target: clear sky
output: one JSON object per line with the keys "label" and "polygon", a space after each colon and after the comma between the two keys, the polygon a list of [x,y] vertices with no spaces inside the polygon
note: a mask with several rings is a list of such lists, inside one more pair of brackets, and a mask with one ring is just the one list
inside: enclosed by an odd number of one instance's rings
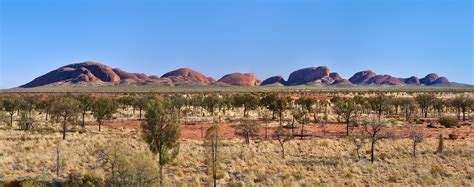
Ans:
{"label": "clear sky", "polygon": [[230,72],[254,72],[261,80],[274,75],[283,75],[286,79],[291,72],[300,68],[324,65],[348,78],[358,71],[370,69],[379,74],[388,74],[399,77],[417,76],[422,77],[433,71],[453,81],[474,84],[473,53],[473,1],[469,0],[217,0],[176,0],[162,1],[140,0],[0,0],[0,57],[0,88],[16,87],[63,65],[90,60],[96,61],[131,72],[141,72],[151,75],[161,75],[168,71],[183,67],[192,68],[216,79]]}

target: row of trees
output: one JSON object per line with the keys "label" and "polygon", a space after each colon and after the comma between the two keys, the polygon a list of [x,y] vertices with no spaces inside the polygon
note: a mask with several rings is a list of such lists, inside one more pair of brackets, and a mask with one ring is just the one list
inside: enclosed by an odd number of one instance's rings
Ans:
{"label": "row of trees", "polygon": [[[209,94],[207,95],[171,95],[163,97],[173,102],[170,107],[177,111],[178,120],[184,118],[185,123],[191,113],[200,113],[203,117],[207,114],[216,119],[216,116],[226,116],[228,110],[241,109],[242,120],[248,118],[251,111],[258,111],[260,119],[266,120],[267,115],[261,115],[268,111],[272,113],[271,121],[278,117],[281,127],[285,118],[285,113],[290,112],[292,119],[297,121],[302,126],[301,135],[303,135],[304,125],[312,121],[317,122],[321,120],[318,114],[322,114],[327,118],[328,113],[334,112],[338,117],[338,121],[343,122],[347,125],[347,135],[349,131],[350,122],[356,122],[361,115],[376,114],[379,119],[384,115],[402,115],[408,120],[418,113],[422,117],[427,117],[430,112],[439,116],[448,112],[456,113],[458,119],[466,120],[468,112],[473,111],[474,99],[463,94],[452,99],[444,99],[438,98],[433,95],[422,94],[412,98],[394,98],[381,94],[374,97],[364,97],[360,96],[348,97],[334,97],[329,100],[324,98],[318,99],[311,97],[304,97],[297,99],[279,96],[275,94],[247,94],[225,95]],[[134,112],[138,111],[140,120],[149,102],[157,98],[156,96],[138,97],[127,96],[116,99],[104,96],[100,97],[93,97],[86,95],[80,95],[74,96],[70,95],[60,96],[40,97],[28,96],[11,96],[0,98],[0,108],[9,114],[10,119],[8,125],[12,126],[15,114],[21,117],[20,127],[25,130],[29,129],[33,125],[35,112],[44,114],[46,122],[49,118],[57,121],[62,120],[65,127],[68,121],[77,121],[77,116],[81,117],[81,126],[85,127],[85,118],[88,113],[92,114],[98,123],[100,132],[104,120],[111,119],[118,109],[126,111],[130,109]]]}
{"label": "row of trees", "polygon": [[[456,113],[460,120],[462,112],[462,120],[466,120],[466,114],[474,109],[474,102],[473,98],[463,95],[461,95],[452,99],[444,99],[438,98],[433,95],[422,94],[424,95],[419,95],[413,98],[394,98],[383,95],[379,95],[374,97],[366,98],[360,96],[356,96],[352,98],[333,97],[330,102],[332,103],[334,112],[340,117],[347,127],[347,135],[349,135],[349,125],[351,121],[358,121],[356,119],[362,114],[370,114],[371,111],[376,114],[379,120],[384,114],[393,115],[405,115],[406,120],[410,120],[416,113],[419,108],[421,118],[422,117],[428,117],[429,110],[437,113],[438,117],[442,117],[443,113],[452,112]],[[404,114],[400,114],[401,111]]]}
{"label": "row of trees", "polygon": [[34,126],[36,114],[44,115],[46,121],[61,122],[63,130],[63,139],[66,139],[66,133],[68,128],[68,124],[72,123],[77,124],[80,115],[82,118],[81,125],[84,129],[85,125],[85,117],[88,112],[90,112],[96,120],[99,125],[99,132],[105,120],[112,119],[114,113],[116,113],[119,104],[113,99],[109,97],[99,97],[95,98],[90,96],[84,95],[75,96],[69,95],[64,96],[50,97],[44,98],[33,96],[12,96],[1,99],[0,105],[4,111],[7,111],[10,117],[8,125],[12,128],[14,119],[13,118],[15,114],[19,114],[20,118],[19,123],[20,130],[27,130]]}

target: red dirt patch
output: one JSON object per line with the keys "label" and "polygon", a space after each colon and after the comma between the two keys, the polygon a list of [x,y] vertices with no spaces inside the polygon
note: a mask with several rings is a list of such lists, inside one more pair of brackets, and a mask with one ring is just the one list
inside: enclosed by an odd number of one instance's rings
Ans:
{"label": "red dirt patch", "polygon": [[[328,124],[324,127],[319,124],[310,124],[305,126],[305,135],[310,135],[305,138],[338,138],[345,137],[346,133],[346,128],[344,124]],[[473,132],[474,128],[471,124],[471,126],[464,126],[461,128],[423,128],[423,132],[427,138],[436,138],[442,132],[446,137],[451,133],[455,133],[461,138],[468,140],[474,140]],[[181,137],[184,139],[188,139],[197,140],[201,139],[201,128],[202,130],[202,135],[205,136],[205,131],[213,124],[208,122],[203,122],[193,125],[181,125]],[[136,129],[140,128],[143,121],[137,120],[116,120],[114,121],[107,121],[103,127],[115,129],[128,128]],[[224,139],[235,139],[240,137],[235,134],[235,128],[236,123],[226,122],[219,124],[224,135]],[[406,127],[388,127],[387,130],[393,132],[395,138],[406,138],[409,136],[410,128]],[[260,130],[259,136],[253,138],[264,138],[265,134],[265,130],[262,126]],[[267,134],[270,138],[274,128],[268,128]],[[351,128],[351,131],[359,131],[363,129],[360,126],[355,128]],[[300,128],[294,128],[294,134],[300,134]],[[97,126],[98,123],[92,122],[87,124],[90,126]]]}

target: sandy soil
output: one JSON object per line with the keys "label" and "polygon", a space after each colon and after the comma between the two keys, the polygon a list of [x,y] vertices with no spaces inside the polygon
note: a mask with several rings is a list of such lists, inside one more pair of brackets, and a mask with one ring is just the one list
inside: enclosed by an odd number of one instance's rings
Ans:
{"label": "sandy soil", "polygon": [[[306,135],[310,135],[304,138],[306,139],[331,139],[343,137],[346,135],[346,128],[345,124],[330,123],[325,125],[317,124],[307,124],[304,129]],[[452,133],[458,135],[460,139],[474,140],[474,126],[464,126],[460,128],[427,128],[425,123],[420,125],[426,138],[437,138],[441,132],[445,136]],[[203,134],[205,134],[205,130],[210,127],[213,123],[205,122],[201,122],[193,125],[187,125],[181,124],[181,135],[183,139],[192,140],[201,140],[201,127],[203,130]],[[118,128],[125,128],[138,129],[144,121],[138,120],[117,120],[115,121],[109,121],[105,123],[104,127],[117,129]],[[227,122],[223,123],[219,123],[225,139],[230,140],[239,138],[239,136],[235,134],[235,128],[238,124],[238,122]],[[409,137],[410,128],[406,126],[402,127],[389,127],[385,130],[392,132],[394,138],[405,138]],[[261,126],[259,135],[252,138],[260,139],[265,137],[265,128]],[[363,129],[360,125],[359,127],[353,127],[349,130],[352,132],[359,132]],[[299,126],[294,128],[295,134],[300,134],[301,130]],[[270,138],[272,131],[276,128],[269,127],[267,134]],[[87,126],[96,126],[96,123],[90,122]]]}

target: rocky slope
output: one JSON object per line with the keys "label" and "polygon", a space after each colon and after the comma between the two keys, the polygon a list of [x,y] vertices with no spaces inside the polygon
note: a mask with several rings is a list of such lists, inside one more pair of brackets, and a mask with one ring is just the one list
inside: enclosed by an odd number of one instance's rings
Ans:
{"label": "rocky slope", "polygon": [[62,83],[66,84],[87,83],[94,83],[98,84],[107,83],[118,83],[121,79],[119,75],[110,67],[96,62],[82,62],[84,63],[71,64],[52,71],[46,74],[41,76],[26,84],[20,87],[27,88],[42,86],[54,83],[58,84]]}
{"label": "rocky slope", "polygon": [[188,68],[181,68],[167,73],[162,76],[161,78],[167,78],[171,79],[174,84],[177,85],[207,85],[212,83],[216,81],[211,78],[209,78],[200,73]]}
{"label": "rocky slope", "polygon": [[282,76],[273,76],[269,78],[268,78],[263,81],[262,80],[261,86],[270,85],[277,85],[275,84],[282,85],[286,85],[287,83]]}
{"label": "rocky slope", "polygon": [[141,85],[164,86],[193,85],[207,85],[215,82],[213,79],[191,69],[183,68],[166,73],[162,77],[154,76],[148,76],[142,73],[130,73],[118,68],[113,68],[97,62],[88,61],[69,65],[59,68],[39,77],[28,83],[19,87],[28,88],[44,86],[99,86],[122,85]]}
{"label": "rocky slope", "polygon": [[365,70],[367,71],[361,71],[354,74],[349,80],[352,84],[366,84],[368,81],[370,79],[376,76],[377,75],[373,72],[369,70]]}
{"label": "rocky slope", "polygon": [[443,77],[438,77],[438,75],[433,73],[429,74],[424,78],[420,79],[416,76],[412,76],[408,78],[398,78],[388,75],[378,75],[373,72],[369,70],[361,71],[354,74],[349,80],[352,84],[361,85],[393,85],[397,86],[410,85],[423,85],[427,86],[438,85],[449,86],[451,84],[447,78]]}
{"label": "rocky slope", "polygon": [[251,73],[234,73],[228,74],[216,81],[212,77],[208,77],[203,74],[188,68],[182,68],[166,73],[161,77],[153,75],[149,76],[142,73],[130,73],[118,68],[113,68],[97,62],[89,61],[85,62],[67,65],[59,68],[39,77],[28,83],[19,87],[26,88],[30,88],[44,86],[98,86],[125,85],[139,85],[162,86],[197,85],[238,86],[297,86],[301,85],[312,86],[347,86],[370,85],[404,86],[408,85],[437,86],[462,85],[456,83],[452,83],[445,77],[440,77],[436,74],[432,73],[420,79],[416,76],[412,76],[407,78],[399,78],[388,75],[377,75],[375,72],[368,70],[358,72],[348,79],[345,79],[336,72],[331,72],[328,67],[323,66],[303,68],[292,72],[286,81],[283,76],[273,76],[261,82],[257,79],[256,75]]}
{"label": "rocky slope", "polygon": [[279,84],[289,86],[297,86],[301,85],[316,86],[339,85],[350,85],[350,82],[347,80],[342,78],[338,73],[334,72],[330,72],[329,68],[322,66],[317,67],[311,67],[305,68],[292,72],[286,82],[282,76],[274,76],[267,79],[262,82],[262,85],[266,85]]}
{"label": "rocky slope", "polygon": [[232,73],[224,76],[216,82],[216,85],[227,86],[255,86],[259,85],[259,81],[256,79],[256,75],[251,73],[241,74],[243,73]]}

